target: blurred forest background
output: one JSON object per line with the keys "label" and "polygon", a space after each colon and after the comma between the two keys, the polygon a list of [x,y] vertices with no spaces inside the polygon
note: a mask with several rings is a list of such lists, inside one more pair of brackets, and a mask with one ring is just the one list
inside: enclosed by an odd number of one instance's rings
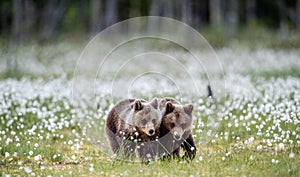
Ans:
{"label": "blurred forest background", "polygon": [[145,16],[161,16],[173,18],[181,21],[191,26],[200,32],[208,41],[213,47],[220,48],[232,45],[237,46],[243,44],[247,47],[259,47],[287,49],[300,48],[300,0],[181,0],[71,0],[0,0],[1,13],[0,18],[0,45],[4,50],[5,59],[8,70],[14,66],[16,61],[14,54],[20,47],[33,44],[40,46],[45,46],[45,44],[52,44],[58,41],[67,41],[73,44],[84,43],[90,39],[99,32],[114,23],[134,17]]}
{"label": "blurred forest background", "polygon": [[244,29],[258,30],[262,28],[277,32],[282,37],[288,36],[293,31],[300,31],[300,0],[181,0],[84,0],[0,0],[1,14],[0,33],[2,39],[11,40],[18,42],[29,41],[33,39],[43,42],[49,40],[54,40],[63,34],[70,34],[87,35],[91,36],[99,32],[105,28],[119,21],[134,17],[143,16],[163,16],[177,19],[190,25],[201,32],[211,31],[221,33],[226,36],[233,37],[241,33]]}

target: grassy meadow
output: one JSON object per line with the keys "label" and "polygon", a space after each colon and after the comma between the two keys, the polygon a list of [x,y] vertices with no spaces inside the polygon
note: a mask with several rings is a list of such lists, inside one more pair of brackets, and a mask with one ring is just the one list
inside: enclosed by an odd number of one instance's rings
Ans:
{"label": "grassy meadow", "polygon": [[[194,106],[194,113],[193,134],[197,144],[198,153],[193,161],[177,160],[157,160],[146,164],[135,161],[128,161],[114,158],[111,152],[103,130],[105,119],[110,108],[115,104],[119,97],[112,98],[110,92],[106,92],[111,84],[111,77],[115,78],[116,85],[113,89],[118,93],[118,85],[126,81],[125,75],[113,75],[103,79],[87,76],[80,80],[73,80],[74,69],[78,63],[77,60],[84,46],[75,44],[71,40],[40,46],[36,44],[20,45],[15,54],[18,64],[18,71],[14,73],[5,73],[7,52],[1,52],[0,66],[0,170],[2,176],[191,176],[300,176],[300,53],[298,49],[250,48],[239,46],[222,47],[215,50],[224,69],[223,73],[217,73],[214,82],[219,83],[224,83],[226,87],[221,94],[216,93],[216,102],[212,103],[207,97],[206,85],[208,80],[200,75],[195,82],[201,86],[197,95],[190,95],[183,91],[181,95],[166,80],[160,79],[139,80],[138,84],[132,86],[131,95],[148,99],[154,97],[171,96],[185,103],[193,102]],[[186,84],[185,76],[168,69],[170,64],[159,62],[154,67],[171,73],[179,83]],[[193,66],[189,61],[189,56],[182,52],[166,48],[166,53],[181,58],[185,67]],[[79,86],[78,90],[74,89],[74,85]],[[189,71],[198,71],[191,67]],[[76,99],[73,90],[77,91]],[[115,68],[105,68],[110,71]],[[179,88],[185,88],[179,84]]]}

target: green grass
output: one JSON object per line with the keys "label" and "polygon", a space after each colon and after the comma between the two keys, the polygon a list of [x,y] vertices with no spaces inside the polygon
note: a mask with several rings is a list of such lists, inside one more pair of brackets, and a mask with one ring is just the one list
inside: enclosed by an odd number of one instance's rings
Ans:
{"label": "green grass", "polygon": [[[42,165],[36,162],[28,161],[21,165],[14,164],[1,166],[2,174],[20,175],[24,175],[24,170],[21,168],[28,167],[37,175],[50,175],[55,176],[71,174],[73,176],[148,176],[231,176],[299,176],[300,174],[298,165],[300,162],[299,154],[296,154],[294,159],[289,159],[289,155],[293,148],[276,153],[272,150],[258,152],[251,147],[237,148],[233,146],[229,148],[224,148],[223,146],[213,145],[198,146],[199,151],[194,161],[177,161],[179,160],[164,161],[160,160],[150,164],[122,161],[116,161],[110,158],[103,158],[100,154],[93,155],[89,154],[90,149],[94,149],[94,146],[88,146],[82,149],[82,156],[84,157],[88,156],[88,159],[81,158],[78,162],[70,162],[63,157],[61,161],[55,162],[44,161]],[[63,152],[65,157],[67,153]],[[231,152],[229,156],[227,152]]]}
{"label": "green grass", "polygon": [[[231,120],[224,120],[218,130],[219,138],[215,138],[216,141],[208,143],[204,145],[197,145],[198,153],[193,161],[175,160],[159,160],[148,164],[136,162],[132,162],[114,159],[102,152],[97,147],[85,140],[87,137],[76,134],[77,133],[81,134],[81,128],[75,123],[68,127],[64,127],[54,131],[40,130],[31,135],[28,131],[33,125],[45,127],[41,119],[37,118],[37,114],[30,113],[15,117],[15,121],[10,127],[6,127],[7,123],[2,114],[1,130],[8,132],[15,131],[20,139],[18,148],[14,142],[6,146],[3,138],[1,144],[0,168],[2,175],[9,174],[12,176],[23,176],[27,174],[44,176],[48,175],[57,176],[63,175],[78,176],[185,176],[300,176],[299,166],[300,162],[299,150],[300,146],[286,143],[284,149],[275,150],[278,145],[270,147],[258,137],[242,128],[225,127]],[[53,109],[51,97],[46,99],[34,99],[40,103],[41,107],[45,107],[49,110]],[[71,111],[68,109],[63,109],[54,113],[58,116],[62,113],[68,116],[64,120],[70,120]],[[234,132],[240,139],[235,139],[230,136],[226,141],[221,134],[226,131],[230,133]],[[249,144],[242,143],[251,136],[255,136],[255,141]],[[10,110],[12,115],[15,114],[19,104],[13,104]],[[79,149],[74,149],[75,139],[79,139],[78,142],[82,143]],[[230,111],[238,116],[243,114],[239,109]],[[55,105],[64,108],[62,102],[57,102]],[[46,139],[40,140],[36,134],[39,134]],[[262,150],[257,150],[257,145],[262,145]],[[14,140],[14,136],[7,133],[6,135]],[[36,155],[41,155],[41,159],[35,160]],[[21,124],[25,125],[23,129],[17,129]],[[293,131],[297,127],[286,127]],[[21,123],[20,118],[28,121]],[[6,152],[10,153],[9,157],[5,157]],[[289,157],[291,153],[294,153],[294,158]],[[55,121],[59,123],[62,118],[60,118]],[[198,136],[202,134],[193,133]],[[34,147],[37,142],[38,147]],[[18,153],[14,157],[13,153]],[[34,153],[29,155],[30,151]],[[6,99],[10,99],[9,95]],[[45,138],[49,134],[49,138]],[[72,143],[68,143],[71,139]]]}

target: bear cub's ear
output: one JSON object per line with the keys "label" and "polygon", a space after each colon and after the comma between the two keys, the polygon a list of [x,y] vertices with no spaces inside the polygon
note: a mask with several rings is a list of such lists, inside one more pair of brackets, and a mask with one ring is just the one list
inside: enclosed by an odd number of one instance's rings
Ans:
{"label": "bear cub's ear", "polygon": [[192,115],[193,107],[193,105],[192,104],[188,104],[183,106],[185,113],[189,114],[187,115]]}
{"label": "bear cub's ear", "polygon": [[168,101],[166,104],[166,114],[173,112],[173,111],[175,108],[175,107],[172,103]]}
{"label": "bear cub's ear", "polygon": [[158,109],[158,100],[159,99],[155,98],[150,102],[150,105],[156,109]]}
{"label": "bear cub's ear", "polygon": [[141,100],[138,99],[134,101],[134,110],[137,111],[144,109],[143,108],[143,104],[142,106]]}

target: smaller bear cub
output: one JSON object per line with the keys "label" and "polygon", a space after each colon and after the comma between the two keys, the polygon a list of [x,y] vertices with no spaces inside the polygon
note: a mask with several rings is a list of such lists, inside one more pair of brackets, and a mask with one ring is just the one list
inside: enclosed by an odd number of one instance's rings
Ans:
{"label": "smaller bear cub", "polygon": [[191,104],[182,105],[174,99],[170,98],[165,98],[160,101],[160,107],[163,115],[161,125],[159,130],[160,134],[159,139],[161,146],[159,149],[159,154],[163,156],[173,156],[180,157],[180,147],[182,147],[185,151],[183,158],[187,158],[192,159],[196,156],[196,148],[193,137],[192,132],[192,117],[193,105]]}

